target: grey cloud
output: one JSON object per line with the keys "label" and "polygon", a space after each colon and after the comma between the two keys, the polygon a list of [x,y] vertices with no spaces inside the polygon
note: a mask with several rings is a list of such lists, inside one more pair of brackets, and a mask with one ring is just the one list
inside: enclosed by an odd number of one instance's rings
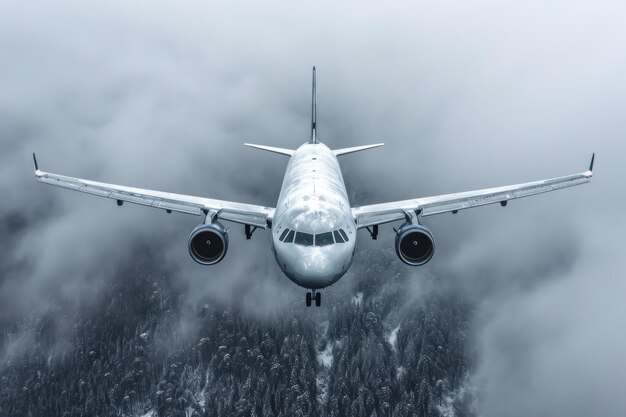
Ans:
{"label": "grey cloud", "polygon": [[[619,356],[626,344],[621,332],[624,260],[620,248],[625,230],[623,183],[626,92],[624,5],[609,1],[592,3],[552,1],[518,3],[415,3],[382,7],[374,2],[333,6],[235,3],[221,4],[134,3],[29,5],[7,2],[0,5],[0,179],[3,249],[0,314],[5,317],[25,311],[53,311],[47,303],[51,293],[66,299],[97,299],[99,290],[141,243],[154,247],[189,289],[190,302],[207,295],[260,310],[279,308],[302,294],[278,272],[262,232],[250,242],[234,232],[228,257],[211,270],[194,264],[186,253],[187,234],[200,219],[124,206],[35,184],[31,177],[30,152],[36,149],[44,169],[81,177],[225,199],[272,205],[277,197],[285,159],[242,148],[243,141],[294,147],[307,140],[310,66],[318,65],[319,135],[331,148],[384,141],[387,147],[342,159],[344,173],[354,205],[526,181],[583,170],[592,151],[598,152],[595,181],[583,187],[510,203],[506,210],[494,207],[424,220],[437,236],[438,251],[432,263],[420,270],[400,268],[416,280],[411,289],[418,296],[424,276],[436,276],[441,284],[462,290],[477,305],[474,333],[478,364],[473,382],[480,386],[483,415],[590,415],[616,415],[625,408],[618,389],[625,362]],[[390,249],[393,236],[387,227],[377,242],[360,241],[361,247]],[[278,305],[253,302],[259,295],[277,295]],[[356,274],[348,274],[340,284],[349,287]]]}

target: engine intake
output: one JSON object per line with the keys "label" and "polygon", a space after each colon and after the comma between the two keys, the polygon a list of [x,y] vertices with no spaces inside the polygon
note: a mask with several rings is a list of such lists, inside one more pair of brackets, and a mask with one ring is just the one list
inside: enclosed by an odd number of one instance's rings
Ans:
{"label": "engine intake", "polygon": [[221,261],[224,257],[228,248],[228,235],[226,229],[218,222],[206,224],[200,224],[193,230],[189,238],[188,245],[189,252],[192,258],[197,262],[204,265],[212,265]]}
{"label": "engine intake", "polygon": [[434,254],[434,239],[432,234],[429,229],[424,226],[417,224],[405,223],[400,228],[396,236],[395,243],[396,252],[399,258],[405,263],[409,265],[416,266],[422,265],[428,262]]}

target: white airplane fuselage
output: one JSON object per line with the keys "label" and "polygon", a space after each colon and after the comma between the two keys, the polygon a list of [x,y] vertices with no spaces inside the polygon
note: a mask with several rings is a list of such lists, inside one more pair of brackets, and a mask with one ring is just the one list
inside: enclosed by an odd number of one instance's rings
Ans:
{"label": "white airplane fuselage", "polygon": [[332,285],[347,272],[352,262],[356,247],[356,228],[339,164],[335,155],[325,144],[317,142],[304,144],[297,149],[289,160],[272,222],[271,246],[280,268],[294,283],[309,289],[319,289]]}

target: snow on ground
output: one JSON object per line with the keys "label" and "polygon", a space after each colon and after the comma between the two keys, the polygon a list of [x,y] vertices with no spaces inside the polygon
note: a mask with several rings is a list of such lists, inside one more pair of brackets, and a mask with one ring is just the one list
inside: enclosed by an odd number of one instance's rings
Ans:
{"label": "snow on ground", "polygon": [[332,344],[328,342],[324,350],[320,351],[317,356],[317,360],[319,365],[320,365],[316,380],[317,389],[318,393],[317,397],[318,403],[325,404],[328,393],[329,372],[333,362],[332,348]]}
{"label": "snow on ground", "polygon": [[361,306],[362,304],[363,296],[363,292],[358,292],[352,299],[352,303],[356,306]]}
{"label": "snow on ground", "polygon": [[400,366],[396,368],[396,378],[399,379],[401,378],[405,371],[404,367]]}
{"label": "snow on ground", "polygon": [[198,399],[198,405],[203,409],[204,409],[206,402],[206,385],[208,384],[205,384],[205,386],[202,390],[198,395],[197,397]]}
{"label": "snow on ground", "polygon": [[326,348],[322,351],[318,353],[317,358],[319,364],[324,367],[329,369],[332,365],[333,359],[332,350],[332,346],[330,343],[326,343]]}
{"label": "snow on ground", "polygon": [[[329,341],[327,339],[323,350],[319,350],[317,354],[318,370],[316,378],[316,383],[318,395],[317,396],[317,400],[319,404],[325,403],[328,393],[329,373],[333,363],[333,344]],[[324,321],[320,326],[321,340],[325,340],[328,328],[328,321]]]}
{"label": "snow on ground", "polygon": [[388,341],[392,348],[395,353],[397,351],[397,347],[396,343],[397,341],[397,335],[400,328],[399,324],[396,328],[391,331],[388,337]]}

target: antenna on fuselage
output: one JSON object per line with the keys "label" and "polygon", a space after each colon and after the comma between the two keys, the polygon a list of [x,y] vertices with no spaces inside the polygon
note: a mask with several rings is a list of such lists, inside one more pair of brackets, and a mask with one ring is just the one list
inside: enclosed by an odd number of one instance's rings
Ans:
{"label": "antenna on fuselage", "polygon": [[313,67],[312,91],[312,107],[311,136],[310,143],[314,144],[318,143],[316,137],[316,70],[314,65]]}

